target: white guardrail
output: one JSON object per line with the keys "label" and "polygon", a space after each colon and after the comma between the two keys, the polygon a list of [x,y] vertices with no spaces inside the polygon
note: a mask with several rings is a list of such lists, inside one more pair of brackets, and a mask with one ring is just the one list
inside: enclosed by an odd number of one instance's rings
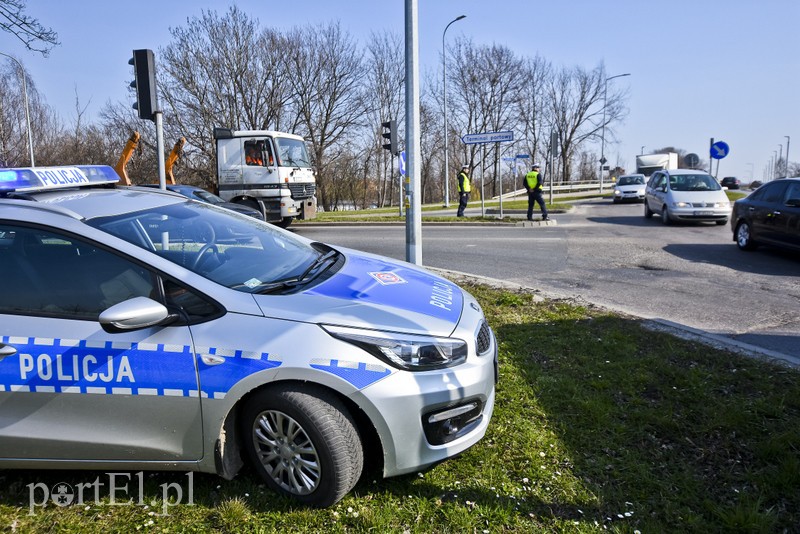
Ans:
{"label": "white guardrail", "polygon": [[[553,184],[552,189],[554,194],[585,193],[596,192],[600,193],[600,186],[599,182],[575,182],[573,183]],[[514,191],[503,193],[503,199],[525,195],[525,189],[520,189]],[[610,181],[603,181],[603,192],[612,190],[614,186],[614,182]],[[550,186],[549,182],[544,182],[542,190],[544,195],[548,194],[550,190]],[[491,198],[498,199],[498,195]]]}

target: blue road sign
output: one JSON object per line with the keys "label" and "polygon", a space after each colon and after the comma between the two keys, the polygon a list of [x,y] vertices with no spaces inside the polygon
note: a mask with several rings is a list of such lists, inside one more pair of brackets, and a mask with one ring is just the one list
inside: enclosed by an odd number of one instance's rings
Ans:
{"label": "blue road sign", "polygon": [[405,176],[406,172],[406,152],[402,151],[399,156],[398,161],[399,171],[402,176]]}
{"label": "blue road sign", "polygon": [[722,141],[717,141],[711,146],[710,151],[710,157],[714,159],[722,159],[727,156],[730,150],[729,145]]}
{"label": "blue road sign", "polygon": [[526,159],[530,158],[530,155],[528,154],[519,154],[515,156],[517,157],[515,158],[520,159]]}
{"label": "blue road sign", "polygon": [[503,131],[501,132],[492,132],[469,134],[464,135],[461,139],[464,144],[479,144],[497,142],[509,142],[513,141],[513,131]]}

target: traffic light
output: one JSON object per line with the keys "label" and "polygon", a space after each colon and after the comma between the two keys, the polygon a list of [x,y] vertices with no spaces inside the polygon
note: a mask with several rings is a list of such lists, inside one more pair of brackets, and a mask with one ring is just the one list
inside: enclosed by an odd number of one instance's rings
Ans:
{"label": "traffic light", "polygon": [[133,108],[137,110],[139,118],[149,120],[154,120],[154,114],[158,111],[154,55],[151,49],[141,49],[139,50],[133,50],[133,56],[128,63],[134,66],[135,81],[131,83],[131,87],[136,89],[137,97],[137,101]]}
{"label": "traffic light", "polygon": [[395,120],[391,120],[383,123],[382,124],[384,131],[381,136],[389,141],[382,144],[383,148],[389,150],[392,155],[398,154],[397,125]]}

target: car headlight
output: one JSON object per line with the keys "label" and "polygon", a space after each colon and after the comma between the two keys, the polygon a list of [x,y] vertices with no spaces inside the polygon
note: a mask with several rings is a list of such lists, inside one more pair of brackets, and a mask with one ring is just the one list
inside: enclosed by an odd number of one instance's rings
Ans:
{"label": "car headlight", "polygon": [[692,204],[688,202],[674,202],[672,207],[679,208],[691,208]]}
{"label": "car headlight", "polygon": [[623,193],[620,190],[616,189],[613,192],[614,195],[620,195]]}
{"label": "car headlight", "polygon": [[392,366],[411,371],[420,371],[445,368],[459,364],[466,360],[468,349],[466,342],[458,339],[406,334],[328,325],[322,325],[323,329],[336,338],[359,347]]}

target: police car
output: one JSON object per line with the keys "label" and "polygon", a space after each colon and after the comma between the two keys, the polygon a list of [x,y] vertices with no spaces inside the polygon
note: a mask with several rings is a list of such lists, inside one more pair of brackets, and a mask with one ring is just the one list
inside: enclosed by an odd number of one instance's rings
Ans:
{"label": "police car", "polygon": [[230,479],[248,460],[273,489],[314,507],[335,504],[358,482],[366,458],[387,476],[414,472],[458,454],[481,440],[493,412],[497,374],[496,339],[475,299],[454,284],[413,265],[305,239],[258,220],[165,191],[117,185],[118,175],[106,165],[50,168],[0,169],[0,468],[139,469],[213,472]]}

